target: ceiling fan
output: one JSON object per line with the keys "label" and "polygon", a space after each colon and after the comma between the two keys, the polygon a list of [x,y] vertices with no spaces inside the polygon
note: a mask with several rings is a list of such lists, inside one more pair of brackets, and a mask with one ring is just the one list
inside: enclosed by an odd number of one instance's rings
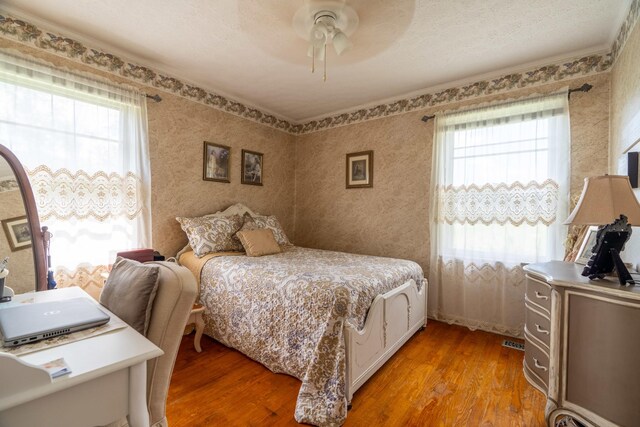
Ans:
{"label": "ceiling fan", "polygon": [[323,61],[323,82],[327,77],[327,46],[332,44],[336,54],[340,55],[352,47],[352,43],[349,38],[357,28],[359,21],[357,13],[343,1],[333,0],[311,0],[296,12],[293,19],[293,27],[298,35],[309,42],[307,55],[312,59],[311,71],[315,73],[315,60]]}

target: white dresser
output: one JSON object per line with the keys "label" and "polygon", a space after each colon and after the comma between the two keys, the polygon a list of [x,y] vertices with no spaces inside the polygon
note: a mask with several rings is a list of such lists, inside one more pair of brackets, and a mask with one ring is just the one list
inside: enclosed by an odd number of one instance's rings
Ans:
{"label": "white dresser", "polygon": [[591,281],[580,275],[583,266],[572,263],[555,261],[529,265],[524,268],[527,274],[525,303],[526,309],[524,374],[528,381],[547,396],[546,416],[549,426],[566,425],[572,420],[587,426],[640,426],[640,286],[622,287],[614,280]]}

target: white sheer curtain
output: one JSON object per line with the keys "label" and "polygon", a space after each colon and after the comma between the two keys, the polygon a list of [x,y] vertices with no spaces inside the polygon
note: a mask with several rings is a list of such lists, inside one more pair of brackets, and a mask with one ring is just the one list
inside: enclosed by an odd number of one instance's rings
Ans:
{"label": "white sheer curtain", "polygon": [[568,214],[570,159],[569,112],[566,91],[557,94],[442,115],[437,118],[431,196],[431,254],[429,312],[436,319],[480,329],[517,336],[523,335],[524,315],[524,278],[522,264],[564,258],[563,244],[567,228],[561,224]]}
{"label": "white sheer curtain", "polygon": [[52,262],[59,286],[80,285],[96,297],[104,279],[100,275],[114,259],[116,251],[139,247],[151,247],[150,183],[145,96],[137,92],[96,81],[6,54],[0,54],[0,143],[7,146],[16,154],[27,170],[38,206],[41,223],[49,227],[54,236],[51,243]]}

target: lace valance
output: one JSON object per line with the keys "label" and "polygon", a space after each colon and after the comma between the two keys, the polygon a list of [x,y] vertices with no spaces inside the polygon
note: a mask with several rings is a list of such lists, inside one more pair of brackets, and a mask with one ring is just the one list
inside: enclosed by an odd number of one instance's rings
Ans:
{"label": "lace valance", "polygon": [[531,225],[541,224],[550,225],[555,221],[558,207],[559,193],[559,184],[549,178],[541,183],[532,181],[527,184],[516,182],[509,184],[502,183],[497,185],[486,184],[480,187],[475,185],[465,186],[442,186],[437,188],[440,206],[441,220],[447,223],[472,224],[482,223],[486,225],[495,224],[503,225],[508,223],[517,226],[525,223]]}
{"label": "lace valance", "polygon": [[142,184],[141,178],[130,172],[123,176],[116,173],[97,172],[91,175],[83,171],[72,172],[66,169],[61,169],[54,171],[43,165],[27,171],[34,193],[41,221],[45,221],[53,218],[62,220],[77,219],[93,219],[101,221],[116,217],[125,217],[132,220],[142,211],[143,201],[141,194]]}

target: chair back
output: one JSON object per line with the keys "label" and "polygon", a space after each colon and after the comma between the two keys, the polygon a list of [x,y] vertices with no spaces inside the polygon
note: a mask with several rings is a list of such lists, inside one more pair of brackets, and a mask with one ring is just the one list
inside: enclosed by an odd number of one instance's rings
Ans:
{"label": "chair back", "polygon": [[150,416],[150,425],[154,427],[168,427],[165,411],[169,386],[177,354],[186,324],[197,295],[197,288],[196,281],[192,273],[186,268],[171,262],[158,261],[146,263],[160,266],[157,292],[153,304],[149,327],[147,333],[147,338],[165,352],[163,356],[147,361],[147,399]]}

